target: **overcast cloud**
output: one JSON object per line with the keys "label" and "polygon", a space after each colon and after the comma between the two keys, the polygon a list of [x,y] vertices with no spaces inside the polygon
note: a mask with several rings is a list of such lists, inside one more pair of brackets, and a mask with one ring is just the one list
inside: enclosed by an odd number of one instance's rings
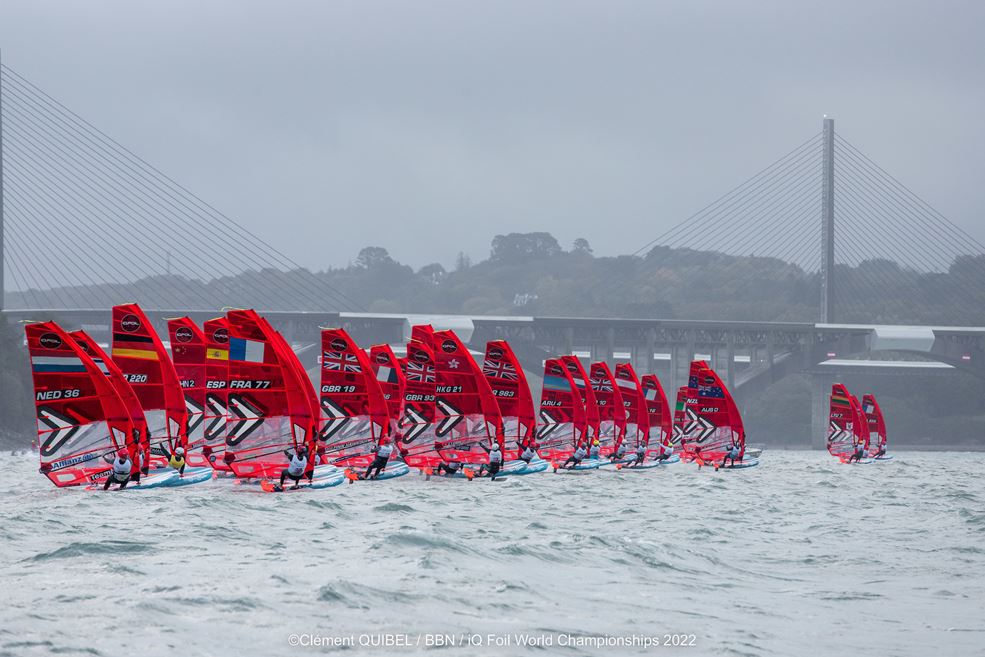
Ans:
{"label": "overcast cloud", "polygon": [[396,258],[417,266],[437,260],[449,267],[460,250],[482,259],[494,233],[548,230],[566,244],[585,236],[600,254],[626,253],[635,249],[820,130],[822,113],[835,116],[838,131],[977,238],[985,241],[981,182],[985,165],[985,2],[955,2],[429,2],[67,1],[5,0],[0,4],[0,45],[5,63],[305,266],[345,265],[366,244],[385,246]]}

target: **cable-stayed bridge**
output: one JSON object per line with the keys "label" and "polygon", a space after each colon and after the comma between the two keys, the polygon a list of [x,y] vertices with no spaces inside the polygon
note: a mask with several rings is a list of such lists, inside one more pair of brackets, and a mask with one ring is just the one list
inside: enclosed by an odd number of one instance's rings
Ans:
{"label": "cable-stayed bridge", "polygon": [[[819,392],[836,373],[854,367],[896,374],[916,368],[965,370],[985,379],[985,298],[985,247],[933,208],[834,129],[834,120],[824,119],[822,130],[632,255],[656,262],[665,257],[704,259],[735,255],[808,277],[817,283],[803,292],[817,294],[817,322],[749,322],[563,317],[429,317],[436,325],[456,328],[478,350],[487,339],[507,337],[533,372],[548,353],[575,352],[594,359],[631,360],[641,371],[658,371],[670,390],[683,382],[690,359],[704,355],[741,395],[795,372],[813,371]],[[97,336],[108,330],[108,308],[117,302],[137,301],[159,318],[189,313],[202,320],[226,306],[253,307],[270,315],[312,365],[319,325],[343,325],[362,343],[404,341],[411,323],[428,317],[365,314],[362,303],[333,286],[326,275],[306,270],[5,65],[0,66],[0,235],[2,254],[0,307],[9,320],[54,318],[70,326],[85,326]],[[859,354],[892,353],[896,361],[858,361]],[[728,280],[705,285],[728,288]]]}

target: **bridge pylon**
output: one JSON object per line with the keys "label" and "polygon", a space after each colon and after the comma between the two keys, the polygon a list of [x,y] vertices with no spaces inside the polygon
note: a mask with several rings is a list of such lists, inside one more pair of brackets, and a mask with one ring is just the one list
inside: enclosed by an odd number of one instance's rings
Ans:
{"label": "bridge pylon", "polygon": [[822,182],[821,199],[822,210],[821,214],[822,228],[821,297],[820,322],[830,323],[835,321],[834,310],[835,296],[834,221],[835,167],[834,163],[835,151],[835,141],[834,122],[832,118],[825,117],[823,121],[822,140]]}

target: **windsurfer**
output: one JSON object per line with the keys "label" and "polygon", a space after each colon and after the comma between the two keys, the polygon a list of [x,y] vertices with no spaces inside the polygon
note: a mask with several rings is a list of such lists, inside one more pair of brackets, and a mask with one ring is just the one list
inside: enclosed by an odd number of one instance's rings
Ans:
{"label": "windsurfer", "polygon": [[594,459],[598,459],[600,454],[600,440],[596,437],[593,441],[589,453],[589,458]]}
{"label": "windsurfer", "polygon": [[439,464],[435,470],[436,474],[441,474],[454,475],[460,470],[462,465],[461,462],[455,461],[443,462]]}
{"label": "windsurfer", "polygon": [[[113,483],[119,483],[118,491],[125,489],[130,480],[133,468],[133,464],[126,449],[119,449],[116,455],[116,458],[112,460],[112,472],[107,478],[102,490],[108,490]],[[112,458],[107,455],[107,459]]]}
{"label": "windsurfer", "polygon": [[378,477],[385,468],[391,455],[393,450],[393,446],[388,438],[384,438],[376,448],[374,459],[365,472],[363,479],[368,479]]}
{"label": "windsurfer", "polygon": [[673,448],[670,444],[668,440],[664,442],[658,443],[659,452],[656,457],[656,461],[663,461],[669,459],[673,454]]}
{"label": "windsurfer", "polygon": [[168,458],[168,465],[179,472],[179,476],[182,476],[186,465],[185,452],[184,448],[179,446],[172,451],[171,452],[166,442],[162,447],[162,448]]}
{"label": "windsurfer", "polygon": [[578,466],[583,461],[587,454],[583,444],[579,443],[576,449],[568,458],[561,467],[563,468],[574,467]]}
{"label": "windsurfer", "polygon": [[878,458],[885,455],[887,450],[886,449],[886,444],[884,441],[880,441],[877,451],[873,458]]}
{"label": "windsurfer", "polygon": [[528,464],[536,457],[537,457],[537,453],[534,448],[532,442],[528,442],[523,448],[518,458]]}
{"label": "windsurfer", "polygon": [[609,456],[610,461],[617,461],[621,460],[625,457],[626,453],[626,444],[624,439]]}
{"label": "windsurfer", "polygon": [[734,467],[735,463],[740,457],[741,447],[738,441],[733,439],[726,453],[720,466],[718,467],[725,467],[726,461],[731,461],[729,468],[730,467]]}
{"label": "windsurfer", "polygon": [[481,445],[484,450],[488,452],[488,463],[480,466],[478,475],[482,477],[484,473],[488,472],[488,476],[495,477],[501,469],[502,461],[502,455],[498,442],[493,442],[492,447]]}
{"label": "windsurfer", "polygon": [[[285,454],[290,461],[288,467],[283,470],[280,476],[280,488],[283,489],[285,481],[288,477],[295,482],[293,488],[296,489],[300,487],[300,481],[304,477],[307,466],[307,450],[303,445],[296,448],[294,451],[286,450]],[[309,483],[313,475],[313,472],[309,474]]]}
{"label": "windsurfer", "polygon": [[854,452],[848,457],[847,463],[850,463],[854,460],[860,463],[864,455],[865,449],[865,445],[863,439],[858,439],[855,443],[854,448]]}
{"label": "windsurfer", "polygon": [[633,467],[638,466],[643,464],[646,454],[646,444],[641,442],[640,442],[637,447],[634,454],[634,458],[632,462],[627,465],[627,467]]}

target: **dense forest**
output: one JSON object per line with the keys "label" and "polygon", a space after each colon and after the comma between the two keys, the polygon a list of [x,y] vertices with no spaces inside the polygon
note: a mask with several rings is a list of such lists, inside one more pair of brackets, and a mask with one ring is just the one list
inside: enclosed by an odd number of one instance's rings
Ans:
{"label": "dense forest", "polygon": [[[215,300],[213,307],[254,306],[261,310],[294,309],[327,310],[332,306],[312,307],[311,292],[324,290],[325,303],[354,304],[342,309],[385,312],[776,321],[816,321],[820,276],[780,260],[657,246],[640,255],[596,257],[588,241],[580,238],[566,249],[549,233],[496,235],[487,258],[473,262],[464,252],[450,269],[436,263],[415,269],[394,260],[383,246],[365,247],[349,265],[312,272],[305,270],[247,272],[238,277],[202,282],[174,276],[86,290],[114,301],[137,300],[149,308],[174,308],[175,302],[158,290],[186,290],[197,299]],[[985,257],[959,257],[947,272],[918,272],[885,260],[866,261],[855,266],[837,265],[836,278],[839,292],[839,322],[985,325]],[[897,439],[908,443],[971,444],[985,439],[985,384],[966,374],[853,377],[846,384],[879,395]],[[760,396],[745,402],[749,429],[763,443],[806,445],[810,440],[810,385],[806,377],[787,377]],[[7,444],[22,442],[32,431],[30,379],[19,326],[0,323],[0,435]],[[31,293],[8,293],[8,307],[32,306]],[[64,298],[80,298],[77,290],[60,290]],[[265,290],[272,291],[265,306],[256,301]]]}

